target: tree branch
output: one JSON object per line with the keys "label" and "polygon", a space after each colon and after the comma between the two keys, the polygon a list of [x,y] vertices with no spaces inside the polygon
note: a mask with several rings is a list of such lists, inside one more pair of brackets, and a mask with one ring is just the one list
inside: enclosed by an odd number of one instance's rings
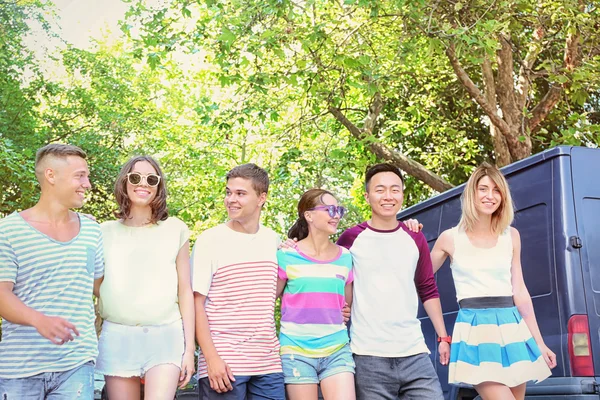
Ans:
{"label": "tree branch", "polygon": [[509,37],[502,35],[499,34],[500,48],[497,52],[498,75],[496,81],[497,94],[499,106],[502,111],[503,119],[507,123],[509,127],[518,124],[522,117],[522,109],[519,109],[516,105],[513,70],[514,66],[513,59],[513,52]]}
{"label": "tree branch", "polygon": [[[382,143],[373,140],[371,135],[364,129],[360,129],[349,120],[338,107],[329,106],[328,111],[357,139],[363,141],[368,145],[370,149],[378,158],[389,161],[410,175],[420,180],[438,192],[442,192],[453,187],[452,185],[440,177],[434,174],[419,163],[410,159],[398,151],[390,149]],[[369,115],[365,121],[365,127],[374,128],[376,119],[383,107],[383,102],[378,92],[375,97],[371,105]]]}
{"label": "tree branch", "polygon": [[376,124],[378,118],[383,108],[384,104],[383,100],[379,91],[374,96],[371,104],[369,108],[369,111],[364,121],[363,127],[363,131],[368,135],[372,135],[374,131]]}
{"label": "tree branch", "polygon": [[490,119],[491,122],[505,135],[509,134],[510,130],[508,125],[497,113],[496,107],[489,104],[485,97],[473,82],[460,64],[456,56],[454,44],[450,44],[446,51],[447,56],[459,80],[471,96],[483,110]]}
{"label": "tree branch", "polygon": [[[508,146],[505,137],[499,132],[494,124],[490,124],[490,133],[493,142],[496,164],[500,167],[510,164],[512,160]],[[488,103],[495,106],[497,104],[496,99],[496,94],[494,77],[491,63],[487,54],[486,53],[482,66],[482,74],[485,87],[485,96]]]}
{"label": "tree branch", "polygon": [[518,80],[517,93],[517,105],[520,110],[524,110],[525,108],[531,80],[531,72],[534,64],[543,47],[542,44],[542,40],[545,36],[545,32],[542,26],[538,26],[533,33],[533,39],[530,44],[527,54],[521,63]]}
{"label": "tree branch", "polygon": [[[531,132],[535,131],[559,101],[563,89],[569,86],[568,82],[562,85],[553,85],[535,107],[531,111],[532,116],[527,122],[527,126]],[[569,73],[573,72],[580,62],[579,55],[579,47],[580,35],[579,31],[577,31],[568,35],[565,43],[565,47],[563,65],[564,70]]]}

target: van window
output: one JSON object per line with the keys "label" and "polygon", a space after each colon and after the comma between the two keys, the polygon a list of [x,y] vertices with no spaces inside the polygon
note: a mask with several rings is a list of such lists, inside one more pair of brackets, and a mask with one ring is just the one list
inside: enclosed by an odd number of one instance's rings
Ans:
{"label": "van window", "polygon": [[551,271],[554,261],[551,255],[551,240],[552,234],[551,217],[549,213],[550,208],[544,203],[540,203],[518,211],[516,212],[514,226],[519,231],[521,238],[521,261],[524,279],[527,285],[527,289],[532,297],[550,294],[552,290],[551,283]]}

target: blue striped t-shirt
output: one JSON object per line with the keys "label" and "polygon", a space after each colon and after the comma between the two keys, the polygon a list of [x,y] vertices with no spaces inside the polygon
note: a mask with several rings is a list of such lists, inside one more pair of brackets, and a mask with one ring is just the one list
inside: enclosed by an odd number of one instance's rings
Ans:
{"label": "blue striped t-shirt", "polygon": [[97,223],[79,214],[80,226],[79,234],[68,242],[59,242],[36,230],[16,212],[0,220],[0,282],[14,282],[13,293],[26,305],[48,316],[58,316],[74,324],[80,333],[74,340],[59,346],[39,334],[34,327],[15,324],[5,320],[2,324],[2,340],[0,344],[0,378],[23,378],[46,372],[57,372],[69,370],[97,357],[97,339],[94,324],[95,316],[92,296],[94,280],[103,276],[104,270],[102,239],[100,227]]}

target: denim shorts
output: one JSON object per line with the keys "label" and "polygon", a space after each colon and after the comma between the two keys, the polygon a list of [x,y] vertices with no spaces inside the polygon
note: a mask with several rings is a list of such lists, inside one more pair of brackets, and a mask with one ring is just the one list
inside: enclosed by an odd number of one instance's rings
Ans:
{"label": "denim shorts", "polygon": [[284,375],[284,380],[286,384],[316,384],[328,377],[345,372],[355,373],[355,363],[349,345],[345,345],[343,348],[329,356],[320,358],[312,358],[295,354],[284,354],[281,356]]}
{"label": "denim shorts", "polygon": [[96,365],[96,372],[105,375],[123,377],[143,377],[148,370],[155,366],[165,364],[172,364],[181,369],[184,350],[184,337],[182,321],[178,320],[169,324],[150,326],[130,326],[112,323],[108,321],[103,322],[101,334],[99,340],[99,353]]}
{"label": "denim shorts", "polygon": [[30,377],[9,379],[0,378],[0,399],[5,400],[15,400],[19,399],[38,400],[42,400],[49,398],[59,400],[86,399],[92,399],[94,395],[94,361],[89,361],[72,369],[62,372],[51,372],[38,374]]}

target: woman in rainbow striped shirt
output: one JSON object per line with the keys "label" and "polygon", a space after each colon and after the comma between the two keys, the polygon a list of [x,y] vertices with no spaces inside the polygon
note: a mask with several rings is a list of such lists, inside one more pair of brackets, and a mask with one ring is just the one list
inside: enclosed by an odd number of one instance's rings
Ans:
{"label": "woman in rainbow striped shirt", "polygon": [[352,257],[348,250],[330,241],[329,236],[336,232],[339,221],[346,214],[346,209],[339,205],[332,193],[321,189],[311,189],[303,194],[298,205],[298,219],[288,232],[288,238],[298,238],[297,246],[279,249],[277,256],[279,265],[277,295],[282,295],[280,342],[283,368],[288,400],[301,400],[318,399],[318,383],[325,400],[355,400],[354,377],[354,362],[349,346],[349,338],[342,314],[343,305],[352,303]]}

